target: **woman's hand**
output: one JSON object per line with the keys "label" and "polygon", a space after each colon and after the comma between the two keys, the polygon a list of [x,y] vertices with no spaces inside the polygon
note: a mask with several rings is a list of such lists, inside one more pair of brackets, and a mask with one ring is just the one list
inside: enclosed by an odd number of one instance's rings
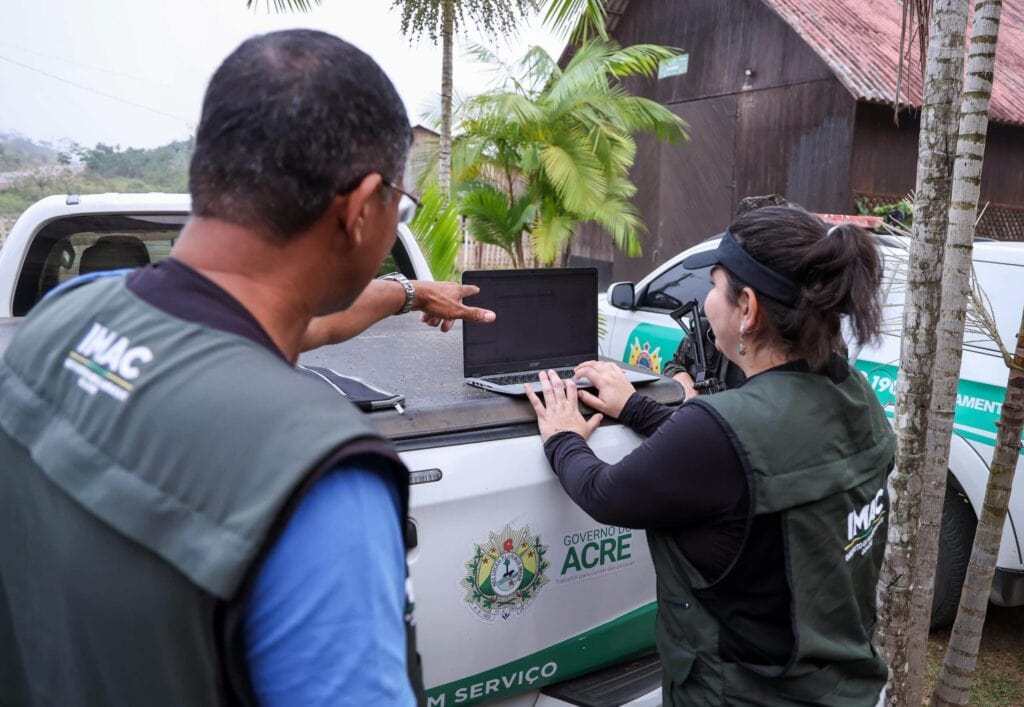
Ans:
{"label": "woman's hand", "polygon": [[626,402],[636,391],[632,384],[628,380],[620,367],[614,363],[597,361],[588,361],[578,365],[575,369],[575,378],[587,378],[598,391],[597,396],[585,390],[579,392],[579,399],[590,407],[606,415],[617,418],[619,417]]}
{"label": "woman's hand", "polygon": [[544,441],[558,433],[566,431],[574,432],[586,439],[600,424],[603,418],[602,414],[595,414],[588,420],[584,419],[579,410],[576,384],[571,380],[563,382],[554,371],[540,371],[539,376],[544,397],[542,402],[529,386],[525,386],[526,394],[537,415],[540,434]]}

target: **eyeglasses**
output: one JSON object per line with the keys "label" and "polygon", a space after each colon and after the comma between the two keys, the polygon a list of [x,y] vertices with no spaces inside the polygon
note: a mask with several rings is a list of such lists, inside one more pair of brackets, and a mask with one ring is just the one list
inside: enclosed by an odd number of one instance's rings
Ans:
{"label": "eyeglasses", "polygon": [[413,205],[406,218],[403,218],[404,221],[411,221],[417,211],[422,205],[420,199],[409,192],[399,187],[388,180],[382,180],[382,185],[397,192],[411,201]]}

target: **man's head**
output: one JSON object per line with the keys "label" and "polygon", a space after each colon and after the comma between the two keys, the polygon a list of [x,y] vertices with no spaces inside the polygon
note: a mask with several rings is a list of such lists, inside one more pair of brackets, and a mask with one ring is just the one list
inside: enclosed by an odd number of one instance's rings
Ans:
{"label": "man's head", "polygon": [[218,68],[207,87],[189,175],[194,215],[242,225],[272,239],[286,239],[311,227],[327,210],[336,196],[356,189],[367,175],[376,173],[393,183],[399,183],[412,135],[406,111],[390,80],[369,56],[333,35],[311,30],[290,30],[253,37],[238,47]]}

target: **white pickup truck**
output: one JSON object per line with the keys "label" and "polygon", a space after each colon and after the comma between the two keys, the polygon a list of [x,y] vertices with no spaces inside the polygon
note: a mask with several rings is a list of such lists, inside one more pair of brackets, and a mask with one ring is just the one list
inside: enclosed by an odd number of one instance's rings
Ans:
{"label": "white pickup truck", "polygon": [[[564,493],[546,462],[533,413],[526,400],[503,397],[462,384],[460,328],[444,334],[420,324],[414,315],[387,319],[351,342],[306,353],[299,362],[353,374],[406,396],[406,409],[369,412],[374,423],[394,441],[411,473],[410,564],[416,599],[419,646],[423,660],[428,706],[446,707],[498,700],[505,706],[660,704],[660,665],[654,655],[654,574],[643,532],[598,523],[579,510]],[[86,270],[132,266],[166,257],[190,209],[188,196],[158,194],[48,197],[29,208],[16,223],[0,252],[0,356],[22,318],[48,290]],[[413,238],[403,226],[385,271],[400,270],[410,278],[430,279],[430,272]],[[615,461],[639,444],[640,438],[617,423],[605,423],[591,438],[594,449],[606,460]],[[665,379],[647,387],[644,392],[666,403],[681,402],[681,388]],[[491,582],[492,566],[515,566],[511,578]],[[103,238],[117,247],[89,250]]]}

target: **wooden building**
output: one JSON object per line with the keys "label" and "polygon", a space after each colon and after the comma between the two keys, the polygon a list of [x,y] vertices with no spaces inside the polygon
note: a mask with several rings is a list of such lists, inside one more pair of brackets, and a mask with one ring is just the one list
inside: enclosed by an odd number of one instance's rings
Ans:
{"label": "wooden building", "polygon": [[[779,193],[815,212],[855,213],[858,201],[872,206],[898,201],[914,188],[921,78],[917,55],[904,79],[901,102],[907,106],[895,124],[891,102],[895,94],[902,5],[898,0],[610,0],[611,35],[621,44],[658,43],[680,48],[681,56],[664,64],[658,79],[630,80],[630,90],[663,103],[687,122],[689,140],[672,147],[640,135],[633,177],[639,189],[635,201],[649,228],[642,257],[630,259],[612,249],[610,238],[593,225],[584,225],[574,243],[572,263],[599,265],[603,281],[638,278],[675,253],[726,228],[740,199],[748,195]],[[978,234],[1009,240],[1024,239],[1024,0],[1004,1],[981,199],[989,204]]]}
{"label": "wooden building", "polygon": [[439,139],[439,133],[421,124],[417,124],[412,127],[412,142],[403,179],[405,185],[411,189],[417,189],[421,176],[431,162],[437,158]]}

